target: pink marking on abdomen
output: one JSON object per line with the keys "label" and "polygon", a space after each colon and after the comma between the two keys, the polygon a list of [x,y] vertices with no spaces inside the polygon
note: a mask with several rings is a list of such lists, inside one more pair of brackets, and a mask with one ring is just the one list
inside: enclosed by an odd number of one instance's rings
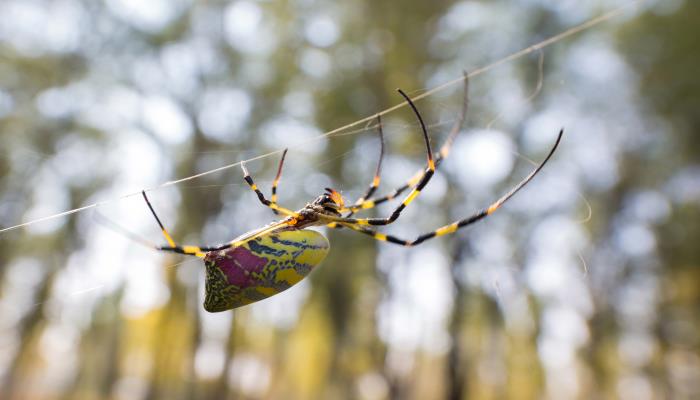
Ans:
{"label": "pink marking on abdomen", "polygon": [[252,273],[261,273],[268,262],[267,258],[262,258],[255,255],[245,247],[241,246],[220,252],[214,252],[208,253],[206,258],[217,266],[223,271],[227,278],[228,283],[243,288],[257,285],[259,281],[253,277]]}

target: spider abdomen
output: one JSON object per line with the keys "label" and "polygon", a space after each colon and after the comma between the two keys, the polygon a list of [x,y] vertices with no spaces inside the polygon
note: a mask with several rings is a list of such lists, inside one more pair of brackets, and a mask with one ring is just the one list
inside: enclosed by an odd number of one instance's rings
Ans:
{"label": "spider abdomen", "polygon": [[204,309],[210,312],[219,312],[243,306],[277,294],[296,284],[308,275],[326,256],[330,247],[327,239],[318,232],[310,230],[287,230],[265,235],[238,246],[219,251],[208,252],[204,259],[206,270]]}

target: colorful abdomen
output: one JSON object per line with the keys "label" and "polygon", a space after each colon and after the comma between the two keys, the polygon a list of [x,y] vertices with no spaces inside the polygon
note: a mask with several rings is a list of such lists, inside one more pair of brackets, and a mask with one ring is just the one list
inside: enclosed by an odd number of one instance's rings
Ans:
{"label": "colorful abdomen", "polygon": [[287,289],[306,277],[326,256],[330,247],[327,239],[319,233],[311,230],[290,230],[267,235],[248,242],[238,247],[207,253],[205,258],[206,274],[204,308],[210,312],[218,312],[240,307],[270,297]]}

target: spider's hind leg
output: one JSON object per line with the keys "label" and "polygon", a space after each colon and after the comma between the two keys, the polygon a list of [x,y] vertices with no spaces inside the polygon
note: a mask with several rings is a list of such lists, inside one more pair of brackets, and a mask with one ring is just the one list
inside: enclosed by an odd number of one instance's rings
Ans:
{"label": "spider's hind leg", "polygon": [[174,241],[169,233],[160,220],[146,195],[145,191],[141,192],[151,212],[159,226],[169,246],[154,246],[156,250],[178,253],[178,254],[191,255],[201,258],[205,257],[207,252],[224,250],[232,247],[236,247],[254,239],[265,235],[285,226],[294,226],[294,218],[288,218],[281,220],[257,230],[251,232],[243,236],[226,243],[210,246],[179,245]]}
{"label": "spider's hind leg", "polygon": [[160,228],[163,235],[168,243],[168,247],[159,246],[155,248],[158,250],[173,252],[181,254],[192,255],[203,258],[207,249],[196,246],[178,246],[162,223],[157,215],[146,194],[143,190],[142,195],[147,205]]}

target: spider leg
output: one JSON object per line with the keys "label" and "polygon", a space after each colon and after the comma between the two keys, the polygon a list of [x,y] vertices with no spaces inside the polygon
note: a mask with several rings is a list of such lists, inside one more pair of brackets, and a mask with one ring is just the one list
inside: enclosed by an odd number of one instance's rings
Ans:
{"label": "spider leg", "polygon": [[157,250],[189,255],[194,255],[201,258],[204,258],[206,252],[225,250],[232,247],[237,247],[245,243],[275,231],[285,226],[294,226],[297,222],[296,218],[292,217],[289,217],[255,231],[246,234],[229,242],[213,246],[162,246],[156,247]]}
{"label": "spider leg", "polygon": [[[462,129],[467,116],[469,101],[468,103],[469,84],[468,75],[465,71],[464,75],[463,106],[459,117],[454,123],[448,136],[441,147],[439,152],[435,154],[435,164],[436,170],[449,154],[452,145],[457,135]],[[386,195],[373,199],[368,195],[364,196],[363,201],[358,201],[352,207],[347,207],[344,211],[351,211],[346,217],[351,217],[353,213],[363,209],[368,209],[373,208],[382,203],[392,200],[400,195],[409,188],[415,187],[422,178],[424,174],[424,169],[417,172],[403,185],[394,189]]]}
{"label": "spider leg", "polygon": [[435,170],[435,163],[426,127],[420,114],[413,102],[400,88],[399,93],[404,97],[411,107],[419,121],[426,147],[427,155],[427,167],[421,178],[409,194],[388,218],[365,218],[361,219],[341,217],[322,216],[330,222],[343,222],[364,225],[387,225],[395,221],[400,215],[403,210],[414,200],[429,181],[433,175]]}
{"label": "spider leg", "polygon": [[173,239],[158,217],[145,192],[146,191],[142,191],[142,195],[168,243],[168,246],[154,246],[156,250],[187,255],[192,255],[200,258],[204,258],[206,252],[213,251],[223,250],[231,247],[235,247],[276,230],[285,225],[292,226],[297,222],[294,217],[287,218],[252,232],[226,243],[213,246],[178,245]]}
{"label": "spider leg", "polygon": [[[380,177],[381,167],[384,154],[384,140],[382,124],[381,116],[377,115],[378,133],[380,141],[380,152],[379,157],[375,171],[374,177],[365,194],[359,198],[357,200],[354,204],[354,206],[358,206],[364,202],[372,196],[376,190],[380,183],[381,178]],[[354,211],[350,211],[350,213],[345,217],[351,217],[354,213]]]}
{"label": "spider leg", "polygon": [[[297,216],[297,213],[293,211],[283,207],[278,206],[276,203],[267,199],[254,182],[247,169],[244,162],[241,162],[241,166],[244,175],[244,179],[249,186],[256,194],[261,203],[266,206],[279,213],[290,216]],[[284,151],[278,170],[278,178],[281,171],[282,163],[283,163],[286,150]],[[276,185],[277,184],[273,183],[273,189],[276,193]]]}
{"label": "spider leg", "polygon": [[196,246],[181,246],[177,245],[158,217],[145,192],[146,191],[142,191],[142,195],[147,205],[159,226],[163,235],[168,243],[169,246],[156,246],[156,250],[160,250],[174,252],[182,254],[193,255],[203,259],[205,250],[204,248]]}
{"label": "spider leg", "polygon": [[381,241],[385,241],[409,247],[417,245],[435,237],[444,235],[451,234],[464,227],[472,224],[492,214],[526,185],[538,174],[551,157],[557,148],[563,135],[563,128],[559,133],[555,143],[545,159],[526,177],[504,195],[487,207],[475,213],[468,217],[443,226],[433,231],[420,235],[411,241],[378,232],[375,230],[358,225],[367,225],[348,220],[339,222],[338,218],[323,216],[323,218],[335,221],[341,225],[370,236]]}
{"label": "spider leg", "polygon": [[170,246],[177,246],[169,233],[162,223],[157,215],[146,194],[144,189],[142,195],[147,205],[159,226],[163,235]]}
{"label": "spider leg", "polygon": [[[344,218],[349,218],[356,212],[363,209],[371,209],[382,203],[392,200],[400,195],[409,188],[414,188],[421,180],[425,172],[421,170],[416,173],[403,185],[394,189],[389,193],[381,197],[372,199],[371,197],[379,183],[379,176],[384,146],[383,135],[380,116],[378,116],[381,147],[380,158],[377,167],[374,179],[367,193],[356,201],[353,206],[347,207],[341,210],[341,212],[349,212]],[[448,156],[455,138],[462,129],[467,116],[469,101],[469,84],[468,73],[464,72],[463,106],[459,117],[453,125],[447,138],[441,147],[439,152],[434,155],[435,159],[435,168],[437,169],[444,159]],[[330,228],[343,228],[337,222],[333,222],[326,225]]]}
{"label": "spider leg", "polygon": [[[365,200],[369,198],[373,195],[380,183],[381,178],[380,177],[381,167],[384,154],[384,139],[382,126],[381,115],[377,115],[377,120],[378,132],[380,140],[380,152],[378,161],[373,179],[364,195],[357,199],[353,207],[356,207],[365,202]],[[339,229],[343,227],[335,223],[330,223],[327,227]],[[352,210],[345,217],[350,217],[358,210]]]}
{"label": "spider leg", "polygon": [[[279,161],[277,173],[272,185],[270,203],[276,206],[278,197],[277,194],[277,187],[279,183],[281,175],[283,165],[288,150],[289,149],[285,148]],[[279,211],[273,208],[273,213],[278,216]]]}

